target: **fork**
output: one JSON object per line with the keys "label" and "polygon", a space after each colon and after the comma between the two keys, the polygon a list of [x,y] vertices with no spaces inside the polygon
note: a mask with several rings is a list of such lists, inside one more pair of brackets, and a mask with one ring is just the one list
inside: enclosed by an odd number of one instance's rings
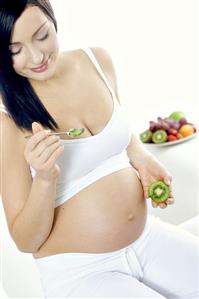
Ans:
{"label": "fork", "polygon": [[[54,133],[50,133],[49,136],[58,135],[67,135],[71,137],[75,137],[81,135],[84,131],[86,129],[82,128],[78,129],[76,128],[72,128],[70,129],[69,130],[69,131],[60,132]],[[29,138],[33,136],[34,135],[29,135],[27,136],[23,137],[27,139]]]}

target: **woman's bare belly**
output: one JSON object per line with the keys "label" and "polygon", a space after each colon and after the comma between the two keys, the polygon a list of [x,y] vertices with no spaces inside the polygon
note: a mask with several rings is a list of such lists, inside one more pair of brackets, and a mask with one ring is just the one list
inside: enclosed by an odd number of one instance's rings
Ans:
{"label": "woman's bare belly", "polygon": [[143,195],[143,190],[135,169],[133,167],[120,170],[104,177],[84,189],[74,196],[69,200],[55,209],[54,222],[50,235],[40,248],[37,253],[33,254],[34,258],[39,258],[55,254],[69,252],[84,252],[95,253],[112,251],[117,250],[133,242],[139,237],[143,230],[146,222],[147,210],[146,202]]}

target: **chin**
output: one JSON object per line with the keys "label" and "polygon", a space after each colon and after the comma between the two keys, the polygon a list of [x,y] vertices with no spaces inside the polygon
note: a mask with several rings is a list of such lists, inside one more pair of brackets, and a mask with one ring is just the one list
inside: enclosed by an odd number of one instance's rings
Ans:
{"label": "chin", "polygon": [[54,57],[54,60],[52,56],[51,56],[49,60],[48,70],[47,68],[47,70],[40,73],[37,73],[33,71],[29,70],[25,72],[18,72],[18,74],[22,76],[27,78],[28,79],[38,81],[45,81],[49,80],[55,76],[56,72],[57,61],[57,57]]}
{"label": "chin", "polygon": [[53,79],[53,74],[55,73],[50,72],[47,74],[39,74],[41,75],[32,76],[32,78],[31,79],[39,81],[46,81],[51,79],[52,77]]}
{"label": "chin", "polygon": [[31,74],[25,74],[19,73],[19,75],[24,77],[28,79],[28,80],[39,81],[45,81],[50,79],[53,75],[51,74],[44,74],[46,75],[42,74],[35,74],[37,75]]}

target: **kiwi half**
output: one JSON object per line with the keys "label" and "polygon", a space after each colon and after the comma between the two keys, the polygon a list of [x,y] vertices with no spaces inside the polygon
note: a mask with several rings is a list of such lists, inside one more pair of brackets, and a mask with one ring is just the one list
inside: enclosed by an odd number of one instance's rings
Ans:
{"label": "kiwi half", "polygon": [[155,143],[162,143],[167,141],[167,135],[166,131],[162,130],[158,130],[154,132],[152,136],[152,141]]}
{"label": "kiwi half", "polygon": [[155,202],[160,203],[165,201],[169,198],[170,194],[170,189],[168,185],[167,185],[162,181],[156,181],[151,184],[150,185],[148,189],[148,197],[149,197]]}
{"label": "kiwi half", "polygon": [[149,130],[147,130],[145,131],[140,134],[140,138],[143,143],[151,142],[152,138],[152,132]]}

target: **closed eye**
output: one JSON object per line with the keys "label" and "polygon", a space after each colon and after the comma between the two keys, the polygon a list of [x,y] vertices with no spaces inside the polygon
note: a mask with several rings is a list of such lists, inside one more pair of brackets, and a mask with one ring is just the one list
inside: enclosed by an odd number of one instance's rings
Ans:
{"label": "closed eye", "polygon": [[48,38],[49,35],[48,32],[45,36],[37,40],[42,41]]}
{"label": "closed eye", "polygon": [[11,52],[12,57],[13,56],[19,54],[21,51],[21,49],[16,52],[15,53]]}
{"label": "closed eye", "polygon": [[[45,36],[37,40],[42,41],[48,38],[49,34],[48,32]],[[11,53],[13,56],[19,54],[21,52],[21,48],[20,50],[14,53]]]}

